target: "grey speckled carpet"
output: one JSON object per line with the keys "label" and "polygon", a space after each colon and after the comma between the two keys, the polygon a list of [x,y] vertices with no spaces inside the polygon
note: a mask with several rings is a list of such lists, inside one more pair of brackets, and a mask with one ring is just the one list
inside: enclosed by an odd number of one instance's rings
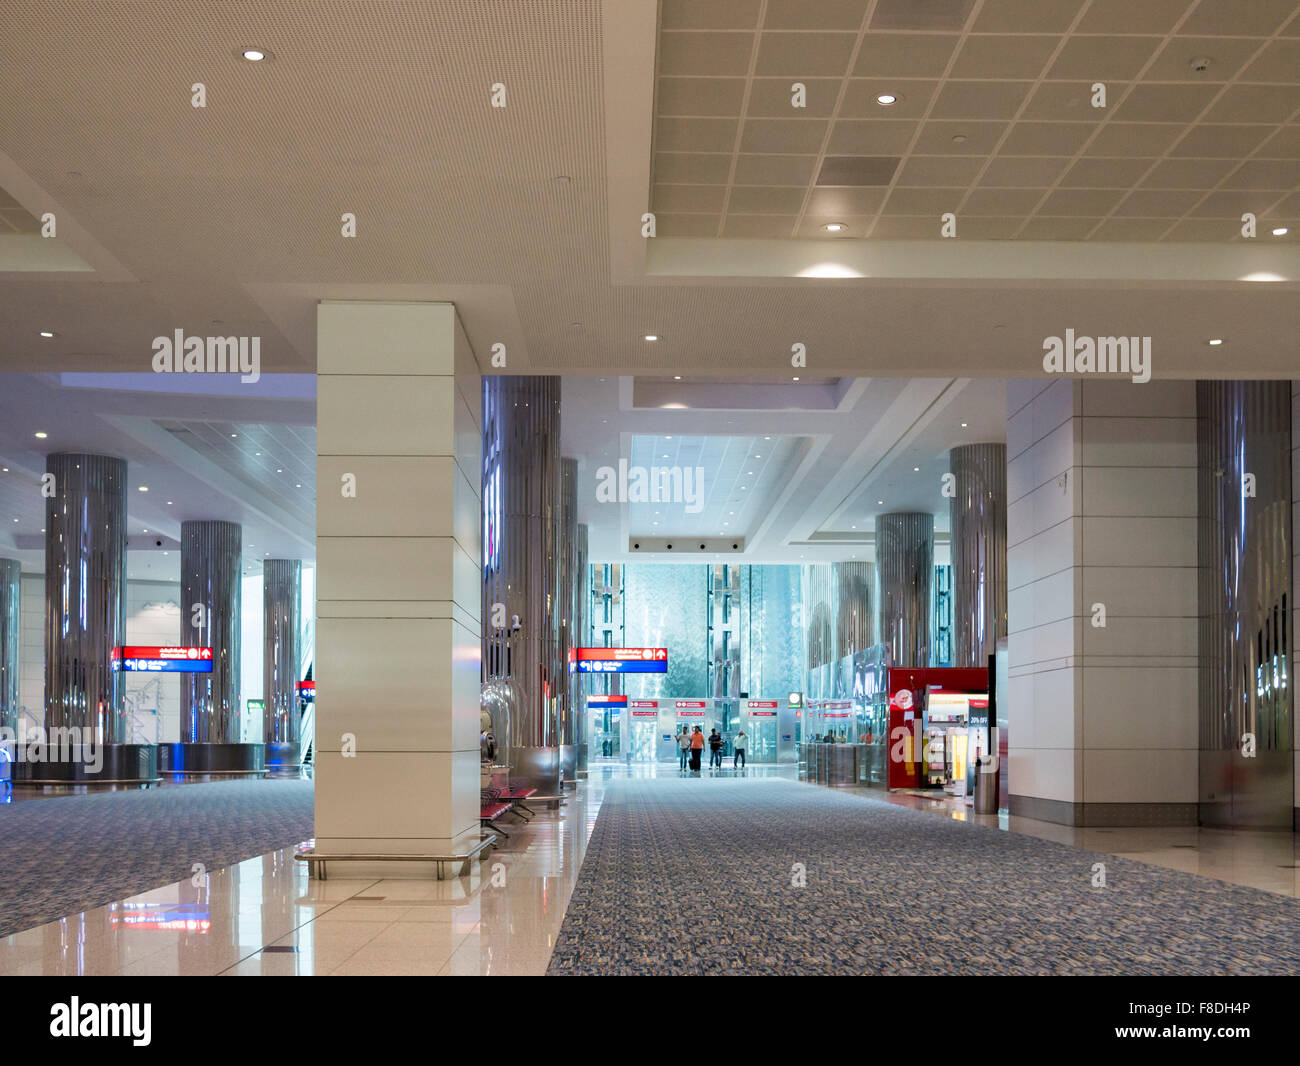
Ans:
{"label": "grey speckled carpet", "polygon": [[[1044,840],[940,818],[866,797],[788,781],[669,779],[613,782],[603,802],[547,973],[554,975],[665,974],[1300,974],[1300,901]],[[1093,865],[1106,865],[1106,888],[1092,888]],[[791,885],[796,863],[806,867],[806,888]]]}
{"label": "grey speckled carpet", "polygon": [[190,877],[193,863],[203,863],[209,871],[312,838],[314,832],[313,781],[268,779],[209,782],[136,791],[52,797],[0,806],[0,937]]}

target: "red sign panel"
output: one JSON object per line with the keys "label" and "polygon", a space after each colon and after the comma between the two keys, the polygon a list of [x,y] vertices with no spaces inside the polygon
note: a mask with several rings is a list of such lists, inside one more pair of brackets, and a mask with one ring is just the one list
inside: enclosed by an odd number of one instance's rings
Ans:
{"label": "red sign panel", "polygon": [[112,658],[123,659],[184,660],[199,661],[212,661],[212,648],[203,647],[123,646],[112,649]]}
{"label": "red sign panel", "polygon": [[686,708],[701,708],[705,707],[705,701],[701,700],[675,700],[675,707],[679,709]]}
{"label": "red sign panel", "polygon": [[761,708],[777,708],[777,701],[765,701],[749,700],[748,705],[751,709],[756,707]]}
{"label": "red sign panel", "polygon": [[632,717],[657,717],[657,711],[640,711],[634,710],[630,712]]}
{"label": "red sign panel", "polygon": [[575,648],[572,656],[578,661],[667,661],[667,648]]}
{"label": "red sign panel", "polygon": [[631,702],[630,706],[634,708],[656,708],[659,706],[659,702],[655,700],[635,700]]}
{"label": "red sign panel", "polygon": [[750,711],[751,716],[776,716],[777,712],[773,711]]}

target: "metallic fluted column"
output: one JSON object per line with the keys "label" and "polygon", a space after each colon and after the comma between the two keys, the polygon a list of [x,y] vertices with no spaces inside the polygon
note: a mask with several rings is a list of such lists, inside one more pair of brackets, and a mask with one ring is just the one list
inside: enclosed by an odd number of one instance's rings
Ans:
{"label": "metallic fluted column", "polygon": [[[1292,824],[1293,784],[1293,670],[1288,658],[1291,575],[1291,428],[1290,383],[1285,381],[1202,381],[1197,384],[1198,415],[1199,615],[1199,727],[1200,743],[1199,810],[1201,823],[1245,827],[1286,827]],[[1247,737],[1253,739],[1254,755],[1246,755]]]}
{"label": "metallic fluted column", "polygon": [[874,614],[872,608],[871,582],[872,568],[870,563],[852,561],[833,563],[833,569],[836,599],[835,661],[870,647],[874,642]]}
{"label": "metallic fluted column", "polygon": [[953,591],[953,667],[986,667],[999,639],[1007,634],[1007,540],[1006,445],[1001,443],[981,443],[952,448],[948,466],[955,479],[955,494],[950,501],[951,556]]}
{"label": "metallic fluted column", "polygon": [[[240,743],[240,610],[242,534],[239,524],[221,521],[184,521],[181,530],[181,645],[212,647],[213,657],[212,673],[181,674],[181,743],[227,744]],[[195,606],[201,604],[204,610],[196,613]]]}
{"label": "metallic fluted column", "polygon": [[890,664],[897,666],[926,667],[930,665],[931,600],[934,564],[934,524],[932,515],[921,513],[886,513],[876,517],[875,549],[878,583],[881,640],[888,646]]}
{"label": "metallic fluted column", "polygon": [[[509,738],[502,738],[514,780],[554,794],[560,787],[560,751],[555,696],[556,674],[559,670],[556,569],[559,494],[560,380],[555,377],[496,376],[483,378],[484,499],[497,501],[489,519],[500,524],[495,533],[496,565],[490,558],[484,570],[485,678],[512,677],[524,693],[519,713],[511,718]],[[505,626],[493,626],[493,619],[503,612]]]}
{"label": "metallic fluted column", "polygon": [[296,764],[300,739],[297,683],[300,679],[301,585],[301,561],[294,559],[266,559],[263,565],[263,677],[264,733],[268,765],[285,766]]}
{"label": "metallic fluted column", "polygon": [[[590,596],[589,533],[587,524],[577,524],[576,528],[574,570],[574,602],[571,631],[574,646],[586,645]],[[587,769],[588,747],[588,717],[583,682],[575,673],[571,678],[570,697],[575,726],[574,741],[576,749],[576,770],[580,776],[585,775]]]}
{"label": "metallic fluted column", "polygon": [[575,707],[573,698],[576,676],[568,673],[568,650],[576,645],[573,628],[576,534],[578,461],[572,458],[560,458],[558,522],[557,527],[557,627],[558,635],[556,669],[557,715],[558,742],[560,747],[562,780],[575,781],[577,765]]}
{"label": "metallic fluted column", "polygon": [[45,728],[60,727],[96,731],[106,745],[126,742],[122,675],[112,669],[111,650],[125,643],[126,590],[125,575],[127,465],[124,459],[89,454],[58,453],[47,456],[47,473],[53,476],[53,494],[46,499],[45,606]]}
{"label": "metallic fluted column", "polygon": [[19,698],[19,646],[21,583],[21,564],[17,560],[0,559],[0,727],[14,730],[17,725]]}

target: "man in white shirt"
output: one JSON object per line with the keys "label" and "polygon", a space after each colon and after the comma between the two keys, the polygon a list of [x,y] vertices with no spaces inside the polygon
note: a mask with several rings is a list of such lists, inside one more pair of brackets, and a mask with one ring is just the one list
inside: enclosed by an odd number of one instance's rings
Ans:
{"label": "man in white shirt", "polygon": [[737,733],[733,739],[733,769],[739,765],[744,767],[746,758],[747,734],[742,730]]}
{"label": "man in white shirt", "polygon": [[691,748],[691,743],[689,729],[683,725],[680,733],[677,738],[680,756],[680,769],[684,770],[687,769]]}

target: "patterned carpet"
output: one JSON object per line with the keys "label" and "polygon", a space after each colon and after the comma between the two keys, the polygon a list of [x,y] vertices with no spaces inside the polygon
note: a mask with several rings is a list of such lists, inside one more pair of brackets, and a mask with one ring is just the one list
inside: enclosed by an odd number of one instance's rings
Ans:
{"label": "patterned carpet", "polygon": [[19,802],[0,807],[0,937],[190,877],[194,863],[202,863],[210,871],[313,837],[313,783],[309,780],[232,780],[126,792],[86,794]]}
{"label": "patterned carpet", "polygon": [[[610,782],[548,970],[551,975],[694,974],[1300,974],[1300,901],[1044,840],[939,818],[863,796],[788,781],[671,779]],[[1106,865],[1106,887],[1092,888],[1094,862]],[[806,887],[791,886],[796,862],[806,867]]]}

